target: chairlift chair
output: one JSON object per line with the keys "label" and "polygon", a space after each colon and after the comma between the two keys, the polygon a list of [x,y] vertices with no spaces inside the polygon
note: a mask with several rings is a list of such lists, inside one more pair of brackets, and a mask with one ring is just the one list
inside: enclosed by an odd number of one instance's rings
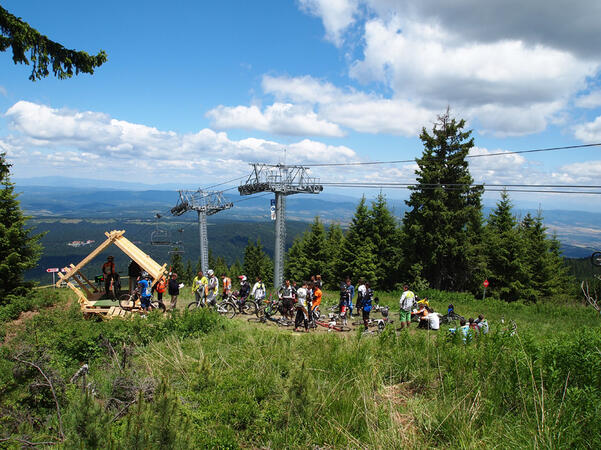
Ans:
{"label": "chairlift chair", "polygon": [[156,214],[156,221],[155,230],[151,234],[151,245],[156,246],[171,246],[172,242],[169,231],[165,229],[160,227],[158,221],[161,217],[161,214]]}
{"label": "chairlift chair", "polygon": [[180,241],[176,241],[178,242],[173,242],[172,245],[173,246],[169,251],[168,253],[171,254],[184,254],[185,252],[184,246],[182,242]]}

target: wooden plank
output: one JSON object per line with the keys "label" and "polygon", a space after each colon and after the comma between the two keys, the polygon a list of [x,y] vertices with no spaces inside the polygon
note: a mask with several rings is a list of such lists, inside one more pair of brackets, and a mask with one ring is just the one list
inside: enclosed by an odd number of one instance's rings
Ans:
{"label": "wooden plank", "polygon": [[[99,292],[98,288],[96,287],[95,283],[92,283],[81,271],[77,271],[76,274],[79,275],[92,289],[94,293]],[[75,267],[75,265],[74,264],[70,264],[70,267]]]}
{"label": "wooden plank", "polygon": [[[115,238],[112,233],[116,233],[112,231],[110,235],[106,233],[107,239],[102,243],[87,256],[79,263],[71,268],[63,277],[59,271],[59,277],[61,280],[65,280],[71,277],[78,271],[82,268],[90,261],[100,253],[113,242]],[[57,287],[59,286],[59,282],[57,282]],[[124,232],[122,230],[121,234]]]}
{"label": "wooden plank", "polygon": [[91,296],[91,294],[90,290],[86,287],[85,283],[81,280],[75,275],[71,278],[71,279],[75,281],[79,286],[86,294],[86,298],[90,296]]}

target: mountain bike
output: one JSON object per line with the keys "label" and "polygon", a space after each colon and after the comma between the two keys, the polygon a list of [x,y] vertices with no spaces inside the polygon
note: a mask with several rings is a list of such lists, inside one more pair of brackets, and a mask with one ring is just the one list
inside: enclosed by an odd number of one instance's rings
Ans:
{"label": "mountain bike", "polygon": [[201,297],[187,305],[188,310],[193,310],[206,307],[214,310],[220,314],[229,318],[233,318],[237,313],[237,308],[235,304],[228,298],[218,303],[216,297],[214,299],[206,301]]}
{"label": "mountain bike", "polygon": [[[140,296],[140,292],[137,287],[131,294],[124,294],[119,297],[119,304],[120,308],[126,311],[132,311],[136,307],[136,303],[139,307],[141,301]],[[150,306],[150,310],[159,309],[162,313],[166,313],[166,308],[163,302],[155,299],[151,297]]]}

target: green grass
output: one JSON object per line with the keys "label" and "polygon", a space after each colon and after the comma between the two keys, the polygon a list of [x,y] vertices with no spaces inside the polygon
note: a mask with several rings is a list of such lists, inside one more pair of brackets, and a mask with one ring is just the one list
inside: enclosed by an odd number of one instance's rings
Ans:
{"label": "green grass", "polygon": [[[427,447],[464,448],[599,447],[601,440],[601,336],[598,313],[581,306],[507,304],[492,300],[481,301],[466,295],[432,292],[427,293],[435,309],[445,311],[449,302],[465,317],[484,313],[491,323],[491,333],[467,343],[448,341],[445,333],[413,329],[401,332],[391,328],[379,336],[330,333],[293,334],[288,330],[236,320],[230,321],[206,311],[183,312],[166,319],[154,314],[145,319],[86,322],[76,308],[44,311],[29,322],[21,335],[0,352],[0,400],[5,418],[0,422],[1,436],[24,436],[36,440],[52,440],[57,438],[58,421],[49,391],[39,387],[39,375],[16,362],[13,357],[38,361],[54,378],[62,408],[67,447],[190,448],[267,447],[271,448],[358,447],[382,448]],[[91,365],[88,380],[94,387],[94,395],[85,395],[69,379],[84,361]],[[518,323],[518,336],[510,336],[497,324],[501,315]],[[381,301],[397,308],[398,294],[383,295]],[[327,293],[325,303],[335,303],[336,293]],[[122,416],[118,413],[128,401],[132,404]],[[179,302],[183,308],[188,300],[186,292]],[[24,412],[32,419],[22,420]]]}

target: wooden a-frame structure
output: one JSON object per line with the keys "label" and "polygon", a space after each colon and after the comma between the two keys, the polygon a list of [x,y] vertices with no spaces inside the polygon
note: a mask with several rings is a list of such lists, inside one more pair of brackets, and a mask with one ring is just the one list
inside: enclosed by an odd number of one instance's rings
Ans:
{"label": "wooden a-frame structure", "polygon": [[124,236],[125,230],[114,230],[110,232],[105,232],[107,239],[96,248],[77,265],[71,264],[69,270],[64,274],[58,273],[60,279],[56,284],[57,288],[63,282],[77,294],[81,308],[84,313],[107,313],[93,306],[93,301],[99,299],[102,293],[80,270],[105,249],[113,243],[126,254],[153,278],[153,286],[166,272],[166,263],[161,266]]}

